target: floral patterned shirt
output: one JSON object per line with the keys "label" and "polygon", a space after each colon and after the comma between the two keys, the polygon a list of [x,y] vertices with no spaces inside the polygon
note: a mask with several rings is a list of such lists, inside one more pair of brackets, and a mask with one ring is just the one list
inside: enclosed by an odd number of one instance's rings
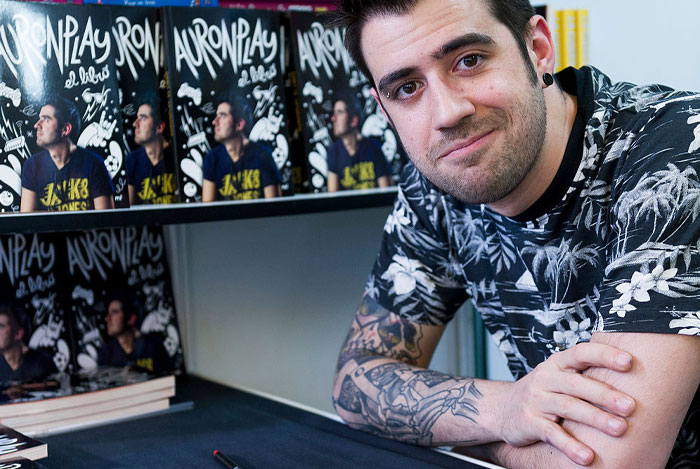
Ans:
{"label": "floral patterned shirt", "polygon": [[[503,217],[485,206],[465,204],[436,188],[410,164],[405,167],[394,208],[385,225],[382,246],[365,292],[384,307],[417,323],[443,324],[449,321],[462,303],[472,300],[517,380],[553,353],[590,339],[593,331],[646,332],[700,335],[700,94],[676,91],[659,85],[638,86],[628,83],[612,83],[608,77],[591,67],[565,69],[556,76],[564,90],[578,97],[577,115],[561,167],[547,192],[526,212],[514,218]],[[674,448],[668,467],[700,467],[700,397],[696,394]]]}

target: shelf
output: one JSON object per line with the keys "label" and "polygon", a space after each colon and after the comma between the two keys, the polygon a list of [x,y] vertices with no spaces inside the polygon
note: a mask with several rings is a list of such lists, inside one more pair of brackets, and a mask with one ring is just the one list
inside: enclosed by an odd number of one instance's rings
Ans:
{"label": "shelf", "polygon": [[0,234],[69,231],[129,226],[181,224],[314,213],[386,206],[391,206],[396,196],[397,187],[390,188],[315,194],[303,194],[273,199],[259,199],[247,201],[179,204],[157,206],[138,206],[131,208],[99,211],[7,214],[0,216]]}

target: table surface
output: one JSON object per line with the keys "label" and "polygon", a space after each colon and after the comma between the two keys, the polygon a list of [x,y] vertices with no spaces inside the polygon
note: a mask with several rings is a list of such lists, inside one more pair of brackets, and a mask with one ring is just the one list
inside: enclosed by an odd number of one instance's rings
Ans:
{"label": "table surface", "polygon": [[40,438],[48,444],[49,458],[40,462],[48,468],[164,468],[183,467],[220,469],[224,467],[213,457],[213,450],[218,449],[238,462],[243,469],[256,468],[315,467],[334,468],[415,468],[446,467],[475,468],[479,466],[429,449],[400,443],[354,430],[341,423],[311,412],[195,377],[190,376],[178,379],[174,403],[192,401],[195,405],[191,409]]}

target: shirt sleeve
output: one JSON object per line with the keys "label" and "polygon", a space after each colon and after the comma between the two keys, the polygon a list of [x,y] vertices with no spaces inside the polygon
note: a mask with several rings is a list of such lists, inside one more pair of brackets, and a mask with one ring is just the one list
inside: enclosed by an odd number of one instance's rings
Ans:
{"label": "shirt sleeve", "polygon": [[437,325],[444,324],[451,320],[457,310],[468,298],[466,282],[455,274],[453,267],[456,263],[445,229],[443,196],[409,163],[404,169],[393,211],[389,216],[385,225],[380,251],[364,292],[385,308],[414,322]]}
{"label": "shirt sleeve", "polygon": [[114,189],[111,178],[102,158],[94,154],[90,154],[94,159],[94,163],[92,166],[92,173],[90,179],[91,193],[91,197],[95,198],[108,195],[110,196],[114,194]]}
{"label": "shirt sleeve", "polygon": [[608,255],[601,287],[599,316],[594,330],[618,332],[650,332],[700,335],[700,315],[698,306],[700,298],[700,190],[700,117],[690,110],[700,108],[700,97],[691,100],[671,97],[644,112],[649,113],[640,128],[622,135],[618,141],[626,140],[629,144],[618,154],[608,154],[607,158],[620,158],[621,168],[611,191],[610,227]]}
{"label": "shirt sleeve", "polygon": [[372,158],[375,163],[375,174],[377,178],[385,176],[391,176],[391,170],[389,167],[386,157],[383,152],[380,143],[376,139],[370,138],[368,140],[373,156]]}
{"label": "shirt sleeve", "polygon": [[135,172],[136,166],[136,151],[135,151],[128,154],[126,160],[127,180],[129,185],[136,185],[136,176]]}
{"label": "shirt sleeve", "polygon": [[338,174],[340,173],[338,166],[338,153],[335,141],[328,148],[327,155],[327,159],[328,171]]}
{"label": "shirt sleeve", "polygon": [[281,177],[278,169],[271,155],[261,147],[260,151],[261,163],[261,182],[263,188],[272,185],[277,185],[281,183]]}
{"label": "shirt sleeve", "polygon": [[215,161],[216,157],[214,149],[211,149],[205,156],[203,162],[203,178],[211,182],[217,182],[216,180]]}
{"label": "shirt sleeve", "polygon": [[23,166],[21,176],[21,183],[22,187],[37,193],[38,191],[36,179],[36,164],[37,158],[33,156],[27,160]]}

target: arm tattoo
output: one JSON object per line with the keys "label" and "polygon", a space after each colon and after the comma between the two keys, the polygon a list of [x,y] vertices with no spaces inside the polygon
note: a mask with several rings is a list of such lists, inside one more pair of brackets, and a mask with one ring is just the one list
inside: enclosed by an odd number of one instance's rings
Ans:
{"label": "arm tattoo", "polygon": [[[413,366],[421,355],[422,325],[403,319],[380,306],[370,298],[365,297],[341,352],[338,365],[338,371],[347,366],[339,391],[334,398],[334,403],[341,417],[352,426],[372,433],[415,444],[429,445],[458,443],[435,439],[433,426],[444,415],[454,419],[457,426],[466,421],[474,422],[479,413],[477,402],[482,396],[472,378],[458,378]],[[464,445],[470,441],[458,441]],[[386,358],[395,360],[388,363]]]}
{"label": "arm tattoo", "polygon": [[361,364],[367,360],[382,356],[415,365],[421,354],[418,344],[422,336],[422,325],[400,318],[381,306],[372,299],[366,295],[364,296],[340,354],[337,371],[341,369],[348,361],[352,359]]}

